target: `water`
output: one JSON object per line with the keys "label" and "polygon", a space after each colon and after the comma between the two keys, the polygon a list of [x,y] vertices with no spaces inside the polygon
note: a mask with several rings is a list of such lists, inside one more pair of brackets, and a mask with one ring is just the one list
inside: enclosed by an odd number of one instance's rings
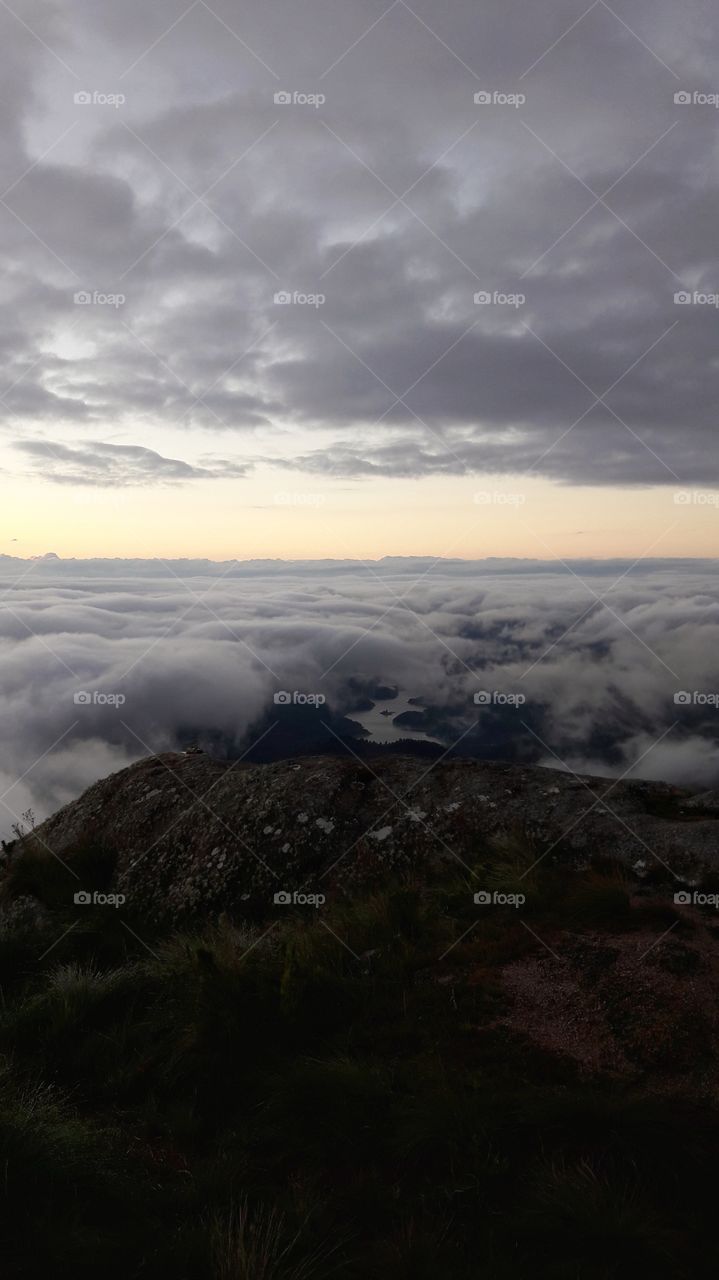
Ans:
{"label": "water", "polygon": [[[400,692],[395,698],[376,701],[370,710],[350,713],[350,718],[363,726],[370,734],[370,741],[377,743],[387,743],[404,739],[438,742],[422,731],[394,724],[395,717],[409,710],[419,710],[419,708],[412,706],[408,696]],[[383,711],[388,711],[390,715],[383,715]]]}

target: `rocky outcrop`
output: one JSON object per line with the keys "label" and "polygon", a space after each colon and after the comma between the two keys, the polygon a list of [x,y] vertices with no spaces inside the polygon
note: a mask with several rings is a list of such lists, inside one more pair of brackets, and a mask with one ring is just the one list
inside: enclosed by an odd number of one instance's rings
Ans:
{"label": "rocky outcrop", "polygon": [[710,816],[715,816],[719,818],[719,790],[704,792],[690,798],[686,803],[685,807],[690,813],[697,812]]}
{"label": "rocky outcrop", "polygon": [[[505,832],[521,832],[544,856],[581,863],[598,853],[615,855],[643,872],[656,867],[688,879],[719,862],[719,827],[715,805],[693,803],[692,794],[662,783],[593,778],[535,767],[450,759],[433,764],[410,757],[380,757],[366,761],[320,757],[261,765],[219,763],[201,752],[152,756],[96,784],[40,826],[34,836],[67,864],[86,865],[88,847],[102,848],[114,866],[111,887],[144,914],[167,922],[210,911],[251,909],[253,902],[265,904],[283,891],[327,892],[339,884],[346,888],[374,877],[442,861],[466,866],[477,859],[487,841]],[[77,891],[79,883],[69,876],[68,893]]]}

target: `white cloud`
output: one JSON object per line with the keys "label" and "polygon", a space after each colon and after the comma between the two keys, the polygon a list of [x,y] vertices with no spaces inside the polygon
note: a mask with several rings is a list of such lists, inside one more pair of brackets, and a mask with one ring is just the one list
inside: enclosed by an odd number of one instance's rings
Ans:
{"label": "white cloud", "polygon": [[[719,615],[703,603],[712,586],[710,566],[689,571],[659,561],[634,571],[613,588],[622,566],[575,563],[574,568],[612,608],[596,604],[581,622],[592,596],[579,580],[540,562],[495,566],[490,562],[379,562],[369,568],[357,562],[211,564],[207,562],[39,561],[33,564],[5,559],[0,590],[0,769],[8,782],[26,775],[5,799],[16,812],[30,804],[43,815],[99,776],[151,751],[174,749],[185,734],[203,731],[242,746],[251,727],[269,722],[274,689],[322,690],[333,713],[350,708],[349,680],[395,682],[442,720],[448,745],[478,717],[472,694],[480,688],[522,691],[528,701],[502,743],[521,758],[550,762],[542,741],[564,762],[593,761],[601,772],[620,774],[675,723],[660,747],[648,752],[639,775],[708,786],[717,761],[719,710],[711,705],[676,706],[677,690],[719,692]],[[124,703],[74,704],[78,692],[123,695]],[[493,742],[491,721],[485,737],[473,740],[484,750]],[[524,718],[542,743],[520,725]]]}

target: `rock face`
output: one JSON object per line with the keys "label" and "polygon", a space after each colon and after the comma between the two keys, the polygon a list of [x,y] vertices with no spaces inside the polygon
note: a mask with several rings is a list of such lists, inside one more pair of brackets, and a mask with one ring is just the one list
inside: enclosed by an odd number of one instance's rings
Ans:
{"label": "rock face", "polygon": [[159,920],[177,920],[201,913],[244,909],[284,891],[324,892],[436,862],[473,864],[490,838],[509,832],[521,832],[541,854],[578,863],[596,854],[611,854],[648,871],[658,867],[687,878],[719,862],[719,823],[715,807],[691,804],[691,794],[665,784],[584,777],[542,768],[450,759],[435,764],[409,757],[380,757],[366,761],[325,756],[261,765],[219,763],[202,753],[155,755],[99,782],[41,825],[35,833],[43,845],[71,866],[79,850],[97,846],[110,855],[114,867],[111,889],[126,894],[128,904]]}
{"label": "rock face", "polygon": [[689,799],[686,804],[686,808],[690,811],[700,811],[707,815],[719,817],[719,790],[715,790],[702,793]]}

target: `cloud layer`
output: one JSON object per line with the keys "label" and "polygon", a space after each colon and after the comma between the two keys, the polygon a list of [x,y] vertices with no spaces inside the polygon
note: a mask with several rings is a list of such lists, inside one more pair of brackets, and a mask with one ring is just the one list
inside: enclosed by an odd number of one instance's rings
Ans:
{"label": "cloud layer", "polygon": [[[719,776],[719,605],[714,601],[712,566],[688,568],[660,562],[630,570],[629,564],[573,564],[570,574],[548,564],[400,561],[305,564],[249,563],[26,561],[4,559],[0,585],[1,705],[0,765],[6,829],[30,805],[42,816],[98,778],[149,752],[176,749],[189,732],[216,735],[243,751],[272,720],[273,696],[278,689],[323,693],[331,713],[351,714],[358,681],[393,683],[424,705],[448,748],[462,740],[498,754],[618,776],[626,771],[699,787],[715,785]],[[494,709],[473,702],[479,690],[523,694],[527,702],[497,719]],[[689,703],[674,700],[680,691],[691,695]]]}
{"label": "cloud layer", "polygon": [[[719,391],[716,345],[717,291],[716,58],[716,17],[703,0],[677,5],[626,0],[618,11],[599,0],[583,15],[567,0],[527,8],[521,0],[452,0],[446,5],[316,0],[272,4],[163,0],[152,6],[73,0],[61,8],[30,3],[20,20],[7,5],[0,15],[0,57],[7,93],[0,152],[4,312],[0,342],[6,378],[1,406],[7,427],[58,475],[49,442],[86,433],[92,457],[65,460],[67,475],[106,484],[110,459],[89,442],[111,436],[145,447],[148,432],[163,425],[185,436],[187,457],[197,454],[197,432],[226,432],[240,473],[251,454],[309,471],[364,477],[528,470],[558,481],[614,485],[719,483],[713,407]],[[167,481],[182,464],[150,455],[114,462],[122,482]]]}

